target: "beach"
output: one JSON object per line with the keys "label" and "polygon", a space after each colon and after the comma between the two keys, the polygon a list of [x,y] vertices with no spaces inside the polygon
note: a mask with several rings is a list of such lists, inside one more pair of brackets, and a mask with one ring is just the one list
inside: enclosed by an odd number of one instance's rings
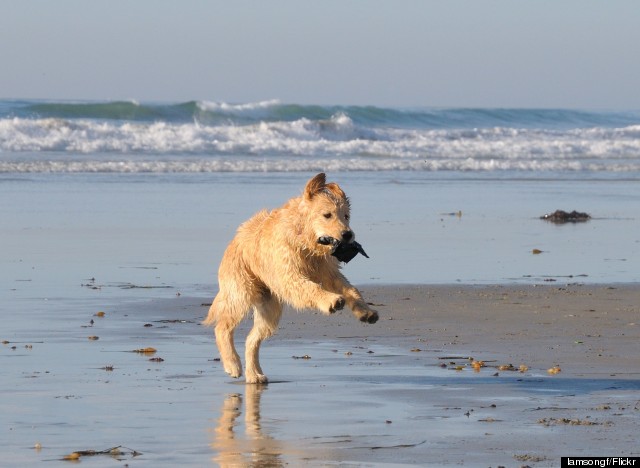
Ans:
{"label": "beach", "polygon": [[[237,225],[261,207],[274,207],[301,191],[309,173],[168,175],[53,174],[3,175],[1,184],[3,232],[0,349],[3,376],[1,412],[3,466],[67,465],[63,458],[75,454],[88,466],[558,466],[561,455],[638,456],[636,437],[640,395],[638,355],[638,188],[636,180],[580,180],[570,177],[521,180],[398,172],[328,174],[342,185],[352,201],[354,231],[371,258],[357,257],[343,269],[382,317],[376,325],[359,324],[347,310],[328,317],[315,312],[285,311],[278,334],[263,344],[260,361],[271,382],[266,386],[249,386],[223,373],[211,331],[199,325],[217,289],[216,266]],[[593,217],[589,222],[558,226],[538,217],[559,208],[589,211]],[[237,334],[240,353],[250,323],[244,322]]]}
{"label": "beach", "polygon": [[[361,325],[346,310],[329,317],[313,312],[285,311],[278,334],[263,345],[262,365],[272,381],[266,386],[248,385],[224,375],[210,330],[198,324],[207,311],[208,296],[186,297],[172,290],[124,289],[106,299],[98,283],[85,288],[82,300],[53,300],[32,309],[21,327],[4,328],[0,353],[3,371],[2,426],[3,466],[53,465],[74,452],[120,448],[117,455],[82,455],[81,462],[94,466],[208,466],[559,466],[561,456],[639,456],[636,441],[640,401],[637,336],[640,287],[627,285],[395,286],[362,287],[363,293],[382,315],[377,325]],[[237,333],[240,344],[248,329],[246,321]],[[482,361],[484,366],[474,368],[473,361]]]}
{"label": "beach", "polygon": [[[0,100],[0,432],[0,466],[65,466],[78,461],[85,466],[401,466],[556,467],[563,456],[638,456],[637,430],[640,413],[640,369],[637,326],[640,300],[640,169],[638,154],[638,112],[525,109],[388,109],[369,106],[312,106],[268,101],[236,105],[203,101],[167,103]],[[211,330],[200,325],[218,288],[216,268],[238,226],[259,210],[273,208],[300,194],[307,180],[322,171],[345,190],[351,205],[351,227],[369,257],[357,256],[342,271],[381,315],[378,323],[364,326],[344,310],[329,317],[314,311],[285,311],[277,334],[262,345],[260,363],[271,381],[267,386],[247,385],[224,374]],[[556,224],[542,218],[557,210],[587,212],[585,221]],[[242,355],[249,321],[239,327],[236,343]]]}

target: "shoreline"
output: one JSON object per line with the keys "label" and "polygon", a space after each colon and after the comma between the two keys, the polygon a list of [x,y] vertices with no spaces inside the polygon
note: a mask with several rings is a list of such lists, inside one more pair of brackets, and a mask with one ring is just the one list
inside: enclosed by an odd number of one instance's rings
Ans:
{"label": "shoreline", "polygon": [[[280,340],[317,340],[316,330],[323,329],[322,337],[330,340],[332,336],[367,340],[394,341],[404,344],[413,342],[433,351],[457,350],[453,355],[465,355],[479,359],[486,355],[517,367],[522,364],[542,372],[557,365],[577,377],[598,374],[623,378],[640,378],[640,358],[637,354],[634,341],[640,332],[640,284],[617,283],[613,284],[520,285],[516,284],[488,285],[368,285],[358,287],[368,303],[380,313],[380,322],[372,325],[359,324],[346,309],[328,317],[314,311],[295,311],[286,307],[277,335],[265,341],[264,347]],[[251,319],[245,319],[237,340],[239,346]],[[523,340],[533,340],[537,346],[533,352],[523,348]]]}

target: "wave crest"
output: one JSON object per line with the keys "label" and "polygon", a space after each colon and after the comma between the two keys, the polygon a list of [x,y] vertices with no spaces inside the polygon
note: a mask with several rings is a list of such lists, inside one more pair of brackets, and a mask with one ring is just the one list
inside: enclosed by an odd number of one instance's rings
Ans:
{"label": "wave crest", "polygon": [[498,127],[561,129],[602,127],[615,128],[637,125],[640,120],[640,112],[596,112],[560,109],[433,109],[425,108],[407,109],[385,108],[373,106],[326,106],[283,103],[275,99],[237,104],[203,100],[178,103],[143,103],[132,100],[128,101],[87,102],[9,101],[0,102],[0,117],[50,118],[150,121],[164,121],[172,123],[187,123],[202,119],[205,123],[230,122],[239,125],[253,123],[257,120],[271,122],[282,121],[289,122],[305,118],[311,120],[326,120],[337,114],[345,114],[358,125],[376,127],[381,126],[439,129],[462,128],[466,129]]}

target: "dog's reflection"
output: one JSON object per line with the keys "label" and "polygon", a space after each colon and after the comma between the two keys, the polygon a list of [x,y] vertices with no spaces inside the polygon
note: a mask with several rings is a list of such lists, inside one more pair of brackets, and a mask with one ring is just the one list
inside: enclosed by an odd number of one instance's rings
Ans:
{"label": "dog's reflection", "polygon": [[239,393],[229,394],[224,400],[217,426],[214,431],[211,445],[215,452],[214,460],[220,467],[280,467],[285,465],[282,459],[282,444],[263,432],[260,413],[260,404],[262,393],[267,389],[267,385],[246,385],[244,395],[245,410],[244,425],[244,435],[241,430],[242,422],[241,417],[243,396]]}

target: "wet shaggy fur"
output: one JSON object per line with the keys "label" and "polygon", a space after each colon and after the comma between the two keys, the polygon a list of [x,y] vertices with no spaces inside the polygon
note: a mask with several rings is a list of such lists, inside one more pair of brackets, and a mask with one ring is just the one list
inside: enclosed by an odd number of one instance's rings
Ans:
{"label": "wet shaggy fur", "polygon": [[[343,308],[346,303],[360,322],[375,323],[378,318],[377,312],[369,307],[357,289],[351,285],[340,271],[338,260],[331,255],[338,242],[353,242],[356,238],[349,226],[350,208],[349,201],[342,189],[335,183],[326,183],[325,173],[320,173],[308,181],[302,195],[291,199],[278,209],[261,211],[241,225],[224,253],[219,270],[219,292],[215,298],[203,323],[215,327],[215,337],[225,371],[236,379],[242,375],[242,363],[234,345],[233,332],[237,326],[253,308],[254,325],[247,337],[245,349],[246,383],[264,383],[268,380],[259,364],[259,347],[262,341],[276,332],[285,302],[296,309],[317,309],[328,315]],[[318,241],[322,239],[335,239],[334,244],[324,245]]]}

